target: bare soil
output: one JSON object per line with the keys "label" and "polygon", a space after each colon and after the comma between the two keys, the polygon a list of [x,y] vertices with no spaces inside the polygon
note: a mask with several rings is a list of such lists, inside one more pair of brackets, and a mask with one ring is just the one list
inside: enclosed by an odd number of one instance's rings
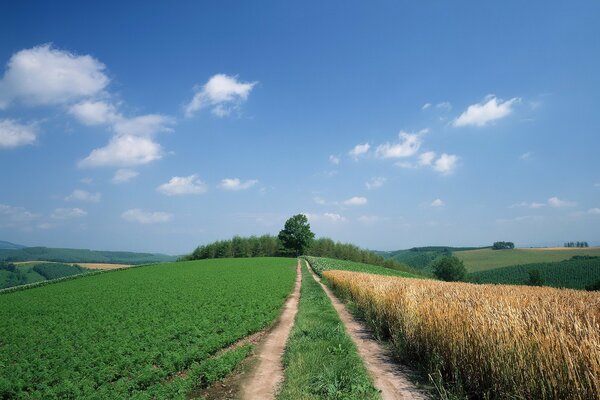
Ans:
{"label": "bare soil", "polygon": [[429,398],[413,384],[408,378],[409,373],[406,369],[395,362],[392,355],[388,350],[381,346],[375,338],[371,330],[355,319],[346,308],[331,291],[309,267],[309,269],[313,277],[321,286],[331,301],[346,328],[347,332],[356,345],[360,355],[364,361],[366,367],[373,379],[375,386],[381,393],[383,400],[398,400],[411,399],[418,400]]}

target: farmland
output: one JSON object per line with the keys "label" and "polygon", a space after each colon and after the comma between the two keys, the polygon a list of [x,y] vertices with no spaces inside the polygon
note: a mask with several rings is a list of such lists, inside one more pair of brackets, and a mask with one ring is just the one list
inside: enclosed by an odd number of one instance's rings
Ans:
{"label": "farmland", "polygon": [[547,286],[578,289],[584,289],[589,286],[600,280],[600,258],[589,258],[591,259],[570,260],[555,262],[537,263],[505,267],[471,273],[467,275],[467,280],[471,282],[519,285],[527,284],[531,273],[536,270],[542,279],[540,283]]}
{"label": "farmland", "polygon": [[296,261],[291,259],[254,258],[248,259],[207,260],[154,265],[105,273],[0,295],[0,369],[0,398],[182,398],[198,384],[206,385],[224,375],[249,353],[247,345],[221,354],[220,350],[242,338],[269,325],[276,317],[294,282]]}
{"label": "farmland", "polygon": [[324,271],[324,275],[337,292],[351,299],[383,337],[388,337],[401,360],[417,363],[437,382],[443,382],[462,397],[489,398],[548,398],[591,399],[600,397],[600,293],[548,288],[480,285],[408,279],[344,271]]}
{"label": "farmland", "polygon": [[29,264],[8,263],[0,262],[0,289],[21,285],[40,282],[89,272],[89,270],[80,266],[61,263],[51,263],[37,262]]}
{"label": "farmland", "polygon": [[406,272],[374,265],[350,261],[319,257],[304,257],[309,262],[316,273],[322,275],[324,271],[331,270],[341,270],[370,273],[381,275],[406,277],[421,278],[423,277]]}
{"label": "farmland", "polygon": [[453,254],[463,261],[469,272],[474,272],[508,266],[525,264],[555,262],[567,260],[576,255],[591,256],[600,256],[600,247],[592,247],[588,248],[521,248],[509,250],[502,250],[482,249],[454,252]]}

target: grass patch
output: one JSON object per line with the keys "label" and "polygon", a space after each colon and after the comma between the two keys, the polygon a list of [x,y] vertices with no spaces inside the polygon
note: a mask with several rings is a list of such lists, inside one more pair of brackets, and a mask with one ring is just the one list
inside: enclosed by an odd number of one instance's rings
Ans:
{"label": "grass patch", "polygon": [[423,276],[410,273],[389,268],[374,265],[351,261],[334,259],[321,257],[316,257],[306,256],[305,258],[310,264],[317,274],[321,276],[324,271],[331,270],[340,270],[370,273],[380,275],[415,278],[426,278]]}
{"label": "grass patch", "polygon": [[322,288],[313,278],[303,262],[302,286],[298,314],[284,356],[285,380],[279,396],[280,400],[321,399],[381,399],[374,386],[352,340],[346,333],[342,322]]}

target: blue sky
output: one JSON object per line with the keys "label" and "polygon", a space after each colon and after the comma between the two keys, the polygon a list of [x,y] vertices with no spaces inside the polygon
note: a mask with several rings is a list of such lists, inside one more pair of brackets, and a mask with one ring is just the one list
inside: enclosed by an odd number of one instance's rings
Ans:
{"label": "blue sky", "polygon": [[4,5],[0,20],[0,239],[29,245],[184,253],[203,243],[235,235],[277,233],[288,216],[306,212],[316,234],[374,249],[396,249],[422,245],[486,245],[496,240],[513,240],[518,246],[553,245],[577,239],[600,244],[600,116],[597,97],[600,90],[600,5],[596,2],[391,2],[155,2],[142,7],[107,1],[94,4],[75,2],[36,3],[24,1]]}

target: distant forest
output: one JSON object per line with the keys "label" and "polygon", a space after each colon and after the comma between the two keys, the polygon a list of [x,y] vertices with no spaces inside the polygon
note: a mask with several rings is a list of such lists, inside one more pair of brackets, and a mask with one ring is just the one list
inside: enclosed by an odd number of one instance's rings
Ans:
{"label": "distant forest", "polygon": [[17,249],[0,249],[0,261],[12,262],[35,261],[46,261],[72,263],[105,263],[128,264],[142,264],[175,261],[177,257],[160,254],[141,253],[113,251],[99,251],[84,249],[71,249],[40,247],[26,247]]}
{"label": "distant forest", "polygon": [[[292,256],[283,247],[278,237],[270,235],[244,237],[236,236],[229,240],[218,241],[197,247],[191,254],[181,257],[180,261],[216,258],[261,257],[281,257]],[[368,250],[363,249],[351,244],[336,242],[328,238],[320,238],[313,241],[305,255],[319,257],[325,257],[360,262],[413,273],[418,273],[406,264],[393,260],[387,259]]]}

